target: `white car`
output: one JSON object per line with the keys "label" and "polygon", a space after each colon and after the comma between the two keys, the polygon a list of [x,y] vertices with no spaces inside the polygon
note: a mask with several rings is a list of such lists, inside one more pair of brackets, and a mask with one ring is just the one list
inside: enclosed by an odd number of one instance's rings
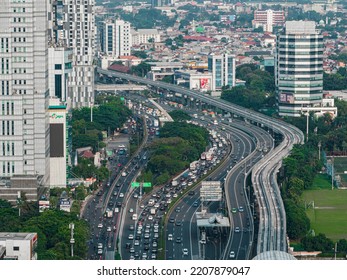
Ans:
{"label": "white car", "polygon": [[129,213],[133,213],[134,211],[133,207],[132,209],[131,207],[129,210]]}
{"label": "white car", "polygon": [[103,250],[102,249],[98,249],[98,254],[101,255],[103,254]]}
{"label": "white car", "polygon": [[122,172],[121,176],[123,177],[127,176],[127,173],[126,172]]}
{"label": "white car", "polygon": [[168,234],[168,241],[172,241],[173,239],[173,235],[172,234]]}
{"label": "white car", "polygon": [[133,240],[134,238],[133,234],[129,234],[128,238],[129,240]]}
{"label": "white car", "polygon": [[112,230],[112,228],[111,227],[107,227],[107,232],[111,232]]}
{"label": "white car", "polygon": [[183,252],[183,256],[188,256],[188,250],[189,249],[185,248],[181,251]]}
{"label": "white car", "polygon": [[125,197],[124,196],[124,193],[120,193],[119,196],[121,198]]}
{"label": "white car", "polygon": [[98,224],[98,228],[102,228],[103,226],[103,224]]}
{"label": "white car", "polygon": [[233,251],[231,251],[229,255],[229,258],[235,258],[235,252]]}
{"label": "white car", "polygon": [[139,244],[139,240],[136,239],[134,242],[134,246],[139,246],[140,242]]}
{"label": "white car", "polygon": [[153,216],[151,215],[149,215],[148,218],[148,220],[153,220]]}

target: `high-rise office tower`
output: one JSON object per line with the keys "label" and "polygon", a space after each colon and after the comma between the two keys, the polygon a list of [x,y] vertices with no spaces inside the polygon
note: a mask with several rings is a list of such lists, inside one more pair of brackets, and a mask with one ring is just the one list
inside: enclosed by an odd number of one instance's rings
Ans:
{"label": "high-rise office tower", "polygon": [[127,56],[131,54],[132,37],[131,32],[131,28],[130,23],[122,20],[116,20],[112,21],[104,21],[102,27],[102,52],[108,56],[116,57],[117,58],[120,56]]}
{"label": "high-rise office tower", "polygon": [[208,69],[212,74],[212,91],[218,90],[222,90],[220,89],[224,86],[228,86],[232,87],[235,86],[235,56],[231,54],[227,53],[220,54],[210,54],[208,57]]}
{"label": "high-rise office tower", "polygon": [[311,21],[287,21],[283,30],[277,36],[276,57],[275,66],[276,86],[279,116],[291,116],[296,117],[301,115],[304,107],[317,107],[321,105],[323,92],[323,38],[315,27],[315,22]]}
{"label": "high-rise office tower", "polygon": [[55,27],[52,29],[58,43],[72,49],[73,53],[72,62],[72,71],[69,75],[68,82],[68,95],[67,104],[69,108],[73,108],[85,106],[91,106],[94,101],[94,68],[93,64],[95,44],[95,19],[94,10],[95,0],[63,0],[53,3],[53,13],[52,17]]}
{"label": "high-rise office tower", "polygon": [[47,0],[28,0],[24,1],[2,0],[0,10],[0,117],[0,177],[7,178],[17,175],[37,176],[43,179],[41,183],[46,186],[49,182],[49,139],[48,100],[49,95],[48,84],[48,73],[47,60],[48,56],[47,15]]}

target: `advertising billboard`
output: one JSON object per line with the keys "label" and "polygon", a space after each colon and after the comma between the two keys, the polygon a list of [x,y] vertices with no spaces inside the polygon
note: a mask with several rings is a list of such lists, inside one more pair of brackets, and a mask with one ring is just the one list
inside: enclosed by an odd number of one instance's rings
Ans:
{"label": "advertising billboard", "polygon": [[294,96],[291,94],[285,93],[281,93],[280,96],[280,102],[282,103],[286,103],[293,104],[294,102]]}
{"label": "advertising billboard", "polygon": [[207,78],[200,78],[200,89],[209,89],[209,79]]}

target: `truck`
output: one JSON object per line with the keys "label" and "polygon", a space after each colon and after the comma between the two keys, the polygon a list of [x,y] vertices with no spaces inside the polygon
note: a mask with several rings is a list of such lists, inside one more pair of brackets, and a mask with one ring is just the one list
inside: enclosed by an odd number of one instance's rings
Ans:
{"label": "truck", "polygon": [[200,160],[206,160],[206,153],[204,152],[202,153],[200,158],[202,159]]}
{"label": "truck", "polygon": [[177,180],[173,180],[172,183],[172,187],[176,187],[178,185],[178,181]]}
{"label": "truck", "polygon": [[195,161],[191,163],[190,164],[190,170],[195,170],[197,167],[197,165],[199,161]]}
{"label": "truck", "polygon": [[106,217],[108,218],[112,218],[113,216],[113,211],[110,209],[106,209],[105,214]]}
{"label": "truck", "polygon": [[206,152],[206,160],[208,161],[212,160],[213,157],[213,153],[212,152],[208,152],[207,154]]}
{"label": "truck", "polygon": [[153,215],[157,214],[156,213],[156,208],[154,207],[153,206],[150,210],[150,214]]}

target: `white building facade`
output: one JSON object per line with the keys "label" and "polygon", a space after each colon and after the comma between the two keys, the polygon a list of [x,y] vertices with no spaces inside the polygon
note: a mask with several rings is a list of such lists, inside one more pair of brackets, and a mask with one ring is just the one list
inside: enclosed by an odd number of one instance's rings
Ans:
{"label": "white building facade", "polygon": [[161,38],[161,37],[158,30],[156,29],[138,29],[137,31],[133,30],[132,31],[132,45],[137,46],[142,44],[146,44],[150,42],[151,41],[155,43],[160,42]]}
{"label": "white building facade", "polygon": [[103,23],[102,38],[102,53],[107,56],[117,58],[120,56],[127,56],[131,55],[132,37],[131,32],[131,28],[130,23],[122,20],[115,20],[113,21],[106,21]]}
{"label": "white building facade", "polygon": [[258,28],[256,27],[262,26],[264,31],[271,32],[273,31],[273,26],[283,26],[283,25],[285,21],[285,14],[283,10],[279,11],[275,11],[270,9],[266,10],[256,10],[254,13],[254,20],[252,21],[253,27]]}
{"label": "white building facade", "polygon": [[224,53],[222,54],[210,54],[208,57],[208,69],[211,74],[212,72],[212,88],[211,86],[212,91],[221,90],[223,86],[235,87],[235,74],[236,76],[235,67],[235,56],[231,54]]}
{"label": "white building facade", "polygon": [[0,232],[0,253],[3,252],[0,256],[0,259],[33,260],[37,260],[37,255],[36,250],[38,237],[37,233],[26,233],[4,232]]}
{"label": "white building facade", "polygon": [[0,113],[0,177],[10,177],[17,174],[26,175],[37,175],[42,176],[44,185],[49,184],[49,140],[48,103],[49,92],[48,87],[48,71],[47,0],[31,0],[23,1],[1,0],[0,19],[0,93],[1,98]]}
{"label": "white building facade", "polygon": [[52,18],[54,21],[56,37],[57,42],[73,50],[72,71],[69,75],[68,88],[68,98],[67,102],[68,108],[76,108],[85,106],[90,107],[94,102],[94,66],[93,66],[95,51],[95,38],[96,34],[94,8],[95,4],[95,0],[72,1],[68,0],[63,0],[53,3],[54,6]]}
{"label": "white building facade", "polygon": [[50,97],[55,97],[59,98],[63,102],[68,102],[68,86],[69,76],[72,72],[72,67],[73,53],[72,49],[64,47],[57,47],[51,46],[53,47],[48,48],[48,54],[49,60],[48,58],[49,76],[49,85]]}
{"label": "white building facade", "polygon": [[322,102],[323,92],[323,37],[315,27],[315,22],[309,21],[287,21],[284,28],[277,36],[277,41],[275,65],[275,71],[277,98],[279,115],[284,116],[291,116],[296,117],[301,116],[306,107],[320,107]]}

